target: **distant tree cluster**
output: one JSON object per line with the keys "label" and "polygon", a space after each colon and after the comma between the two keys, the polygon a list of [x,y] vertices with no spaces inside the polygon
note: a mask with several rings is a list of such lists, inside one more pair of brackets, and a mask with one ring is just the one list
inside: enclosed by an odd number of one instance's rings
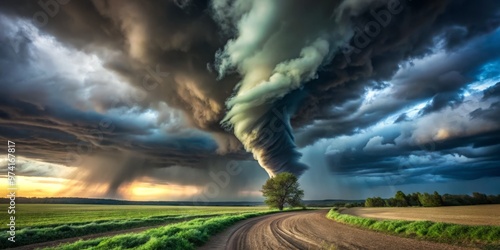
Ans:
{"label": "distant tree cluster", "polygon": [[349,208],[356,207],[363,207],[364,205],[364,203],[360,202],[350,202],[346,203],[338,203],[337,206],[341,205],[339,206]]}
{"label": "distant tree cluster", "polygon": [[380,197],[372,197],[374,198],[370,198],[366,199],[365,203],[365,207],[384,207],[385,205],[385,200]]}
{"label": "distant tree cluster", "polygon": [[401,191],[397,191],[394,197],[388,199],[384,199],[380,197],[367,198],[365,201],[365,207],[399,207],[418,206],[429,207],[450,206],[469,205],[492,204],[500,204],[500,195],[488,195],[476,192],[472,193],[472,196],[468,195],[454,195],[448,194],[440,195],[436,190],[433,194],[425,193],[421,193],[417,192],[406,195]]}
{"label": "distant tree cluster", "polygon": [[461,205],[469,205],[492,204],[500,204],[500,195],[488,195],[476,192],[475,192],[471,194],[473,195],[472,196],[466,195],[454,195],[446,194],[442,195],[443,203],[448,206]]}

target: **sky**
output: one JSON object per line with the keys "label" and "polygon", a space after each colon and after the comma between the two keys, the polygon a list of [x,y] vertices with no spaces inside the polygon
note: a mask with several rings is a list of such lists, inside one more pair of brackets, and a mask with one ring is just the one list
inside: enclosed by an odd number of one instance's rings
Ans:
{"label": "sky", "polygon": [[[19,197],[91,197],[135,200],[230,201],[262,201],[260,188],[267,179],[281,172],[290,172],[298,176],[306,199],[362,199],[373,196],[391,197],[396,191],[462,194],[477,192],[500,194],[500,35],[500,2],[495,0],[474,1],[466,0],[421,1],[401,0],[287,0],[135,1],[7,0],[0,3],[0,138],[5,143],[9,140],[16,143],[16,177]],[[0,159],[1,195],[7,194],[7,157]]]}

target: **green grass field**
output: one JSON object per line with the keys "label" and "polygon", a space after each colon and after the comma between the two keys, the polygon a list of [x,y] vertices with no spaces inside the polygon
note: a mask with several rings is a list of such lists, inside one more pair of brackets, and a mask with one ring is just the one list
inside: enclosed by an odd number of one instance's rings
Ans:
{"label": "green grass field", "polygon": [[0,248],[19,246],[68,238],[140,227],[144,227],[159,226],[172,223],[177,223],[198,218],[208,219],[207,216],[233,216],[241,214],[253,214],[271,211],[266,207],[234,207],[212,206],[208,207],[178,206],[124,205],[73,205],[63,204],[59,205],[53,204],[22,204],[17,207],[16,214],[16,243],[9,242],[6,237],[0,239]]}
{"label": "green grass field", "polygon": [[117,249],[130,249],[159,250],[163,249],[180,250],[190,250],[202,245],[212,236],[239,221],[249,218],[261,215],[278,212],[279,211],[267,211],[265,212],[259,212],[247,213],[236,215],[223,215],[210,218],[203,218],[191,220],[187,222],[178,223],[145,231],[140,233],[134,233],[79,241],[71,244],[67,244],[45,249],[71,250],[90,249],[98,250]]}
{"label": "green grass field", "polygon": [[[17,228],[49,226],[65,224],[72,224],[90,222],[113,220],[130,219],[142,219],[148,217],[182,216],[195,215],[223,214],[264,211],[269,209],[266,207],[245,207],[201,206],[165,206],[143,205],[84,205],[62,204],[19,204],[16,208],[16,224]],[[1,224],[0,230],[6,229],[7,225]],[[5,204],[2,204],[2,210],[7,210]]]}

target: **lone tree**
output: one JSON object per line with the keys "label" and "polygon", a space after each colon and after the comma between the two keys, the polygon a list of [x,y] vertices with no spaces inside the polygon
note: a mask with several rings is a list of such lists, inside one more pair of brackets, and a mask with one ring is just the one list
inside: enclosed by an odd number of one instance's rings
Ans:
{"label": "lone tree", "polygon": [[286,172],[282,172],[271,178],[266,181],[261,190],[265,198],[265,203],[269,206],[273,208],[278,208],[279,210],[283,210],[284,206],[287,205],[294,207],[302,206],[301,201],[304,194],[304,191],[300,189],[297,177],[291,173]]}

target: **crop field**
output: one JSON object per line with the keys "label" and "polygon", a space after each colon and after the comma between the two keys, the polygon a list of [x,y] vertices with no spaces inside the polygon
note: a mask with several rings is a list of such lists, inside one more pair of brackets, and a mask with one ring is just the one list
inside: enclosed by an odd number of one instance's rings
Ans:
{"label": "crop field", "polygon": [[[17,217],[16,222],[18,228],[48,226],[64,224],[72,224],[113,220],[132,219],[142,219],[148,217],[182,216],[199,215],[224,214],[260,211],[267,210],[267,207],[234,207],[212,206],[165,206],[143,205],[107,205],[45,204],[18,204],[16,212]],[[2,204],[2,210],[6,210],[6,204]],[[7,225],[1,225],[0,229],[6,229]]]}
{"label": "crop field", "polygon": [[249,218],[261,215],[277,212],[278,211],[269,211],[262,212],[245,213],[237,215],[222,215],[211,218],[201,218],[192,220],[185,222],[173,224],[168,226],[151,229],[140,233],[134,233],[93,239],[80,241],[74,243],[55,246],[46,249],[70,250],[89,249],[145,249],[167,249],[190,250],[200,246],[207,242],[210,237],[230,226],[236,222]]}
{"label": "crop field", "polygon": [[400,220],[378,219],[366,218],[349,214],[343,213],[343,209],[333,208],[326,216],[335,221],[355,226],[405,237],[415,237],[421,239],[454,244],[465,244],[470,246],[488,249],[500,249],[500,226],[490,225],[469,225],[439,222],[435,222],[427,220]]}
{"label": "crop field", "polygon": [[[269,212],[268,207],[234,207],[212,206],[163,206],[141,205],[84,205],[52,204],[19,204],[16,213],[16,243],[8,242],[6,238],[0,238],[0,248],[25,245],[69,238],[141,227],[159,226],[202,218],[206,219],[219,216],[229,216],[252,213]],[[1,229],[7,231],[5,224]]]}
{"label": "crop field", "polygon": [[456,206],[434,207],[404,207],[398,208],[394,207],[352,208],[343,210],[341,214],[348,214],[368,218],[380,219],[403,220],[422,221],[422,220],[460,224],[469,225],[493,225],[500,226],[500,205],[476,205],[472,206]]}

